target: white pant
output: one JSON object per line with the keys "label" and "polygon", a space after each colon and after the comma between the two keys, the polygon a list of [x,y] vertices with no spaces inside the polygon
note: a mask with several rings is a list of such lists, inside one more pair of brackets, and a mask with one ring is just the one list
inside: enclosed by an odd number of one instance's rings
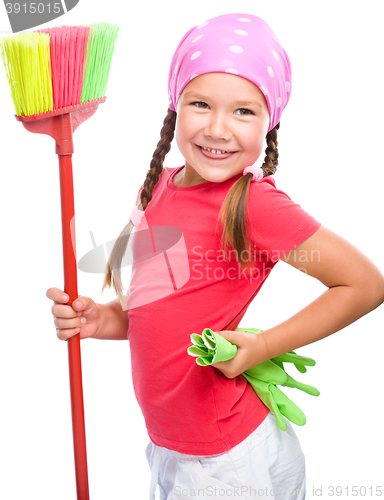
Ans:
{"label": "white pant", "polygon": [[305,473],[305,457],[291,423],[287,420],[287,431],[281,431],[277,425],[274,415],[270,412],[262,423],[246,439],[226,452],[217,455],[201,456],[184,454],[154,445],[151,440],[145,450],[151,473],[150,500],[155,500],[155,490],[158,483],[160,491],[160,500],[185,500],[226,499],[255,500],[261,497],[265,499],[275,498],[277,500],[305,499],[306,478]]}

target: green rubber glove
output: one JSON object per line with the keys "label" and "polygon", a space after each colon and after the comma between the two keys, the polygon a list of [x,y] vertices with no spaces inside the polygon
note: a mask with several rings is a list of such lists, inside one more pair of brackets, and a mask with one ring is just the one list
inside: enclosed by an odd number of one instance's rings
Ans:
{"label": "green rubber glove", "polygon": [[[292,422],[298,425],[303,425],[307,422],[305,416],[301,409],[286,396],[276,385],[292,387],[302,390],[308,394],[316,396],[320,394],[315,387],[300,383],[288,375],[284,370],[283,362],[293,363],[302,374],[306,371],[305,366],[315,366],[315,359],[297,355],[293,350],[289,352],[266,361],[246,371],[242,374],[251,385],[264,404],[274,413],[278,426],[283,431],[287,429],[287,425],[283,415]],[[237,351],[237,346],[228,341],[208,328],[204,328],[202,335],[191,334],[192,345],[187,350],[188,354],[197,358],[195,362],[201,366],[207,366],[220,361],[226,361],[233,358]],[[258,334],[264,330],[248,328],[239,328],[234,330]]]}
{"label": "green rubber glove", "polygon": [[[284,370],[283,362],[290,362],[294,364],[298,371],[304,374],[307,370],[305,365],[310,366],[314,366],[316,361],[311,358],[306,357],[297,355],[294,351],[289,351],[289,352],[271,359],[274,362]],[[236,331],[246,332],[253,333],[259,333],[264,330],[249,328],[237,328]]]}

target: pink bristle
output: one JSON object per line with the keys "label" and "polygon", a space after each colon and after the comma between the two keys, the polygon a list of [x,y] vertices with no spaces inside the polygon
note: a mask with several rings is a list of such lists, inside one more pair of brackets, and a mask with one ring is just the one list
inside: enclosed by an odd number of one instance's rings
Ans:
{"label": "pink bristle", "polygon": [[82,26],[61,26],[63,27],[48,28],[37,31],[46,33],[50,35],[51,66],[52,70],[53,104],[55,110],[64,107],[74,105],[80,103],[83,85],[84,75],[84,63],[88,38],[89,37],[90,27]]}
{"label": "pink bristle", "polygon": [[80,103],[83,86],[83,82],[84,62],[86,53],[86,49],[89,35],[90,31],[90,27],[85,27],[79,26],[76,35],[76,39],[75,50],[73,51],[75,58],[73,68],[74,75],[73,84],[73,92],[74,100],[73,104]]}
{"label": "pink bristle", "polygon": [[69,55],[70,49],[70,37],[67,28],[67,26],[63,26],[61,31],[62,35],[63,45],[62,49],[63,51],[63,60],[64,64],[62,68],[62,77],[64,81],[63,92],[63,98],[62,107],[69,105],[69,84],[70,78],[69,65],[70,53]]}

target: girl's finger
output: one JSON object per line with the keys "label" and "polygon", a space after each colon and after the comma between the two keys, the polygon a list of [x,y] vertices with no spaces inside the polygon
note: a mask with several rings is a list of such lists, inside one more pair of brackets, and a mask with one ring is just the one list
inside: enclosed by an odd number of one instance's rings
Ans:
{"label": "girl's finger", "polygon": [[58,318],[73,318],[78,316],[78,312],[77,314],[72,307],[60,304],[56,302],[55,302],[51,308],[52,315]]}
{"label": "girl's finger", "polygon": [[80,332],[80,328],[76,328],[72,329],[56,329],[57,331],[57,336],[59,340],[61,340],[65,341],[72,337]]}
{"label": "girl's finger", "polygon": [[64,303],[68,302],[69,298],[68,294],[65,293],[65,292],[58,288],[55,287],[49,288],[46,293],[46,297],[58,303]]}
{"label": "girl's finger", "polygon": [[79,328],[85,324],[86,322],[85,318],[76,317],[78,318],[71,319],[67,319],[55,318],[54,322],[55,326],[59,329],[66,329]]}

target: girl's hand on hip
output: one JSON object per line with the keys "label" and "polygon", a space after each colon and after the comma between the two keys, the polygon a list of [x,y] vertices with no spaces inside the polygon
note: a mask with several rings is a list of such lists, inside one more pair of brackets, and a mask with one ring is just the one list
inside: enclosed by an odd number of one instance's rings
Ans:
{"label": "girl's hand on hip", "polygon": [[[54,301],[51,311],[54,318],[54,323],[56,327],[56,334],[59,339],[65,341],[77,334],[80,333],[80,339],[93,337],[96,333],[99,327],[100,321],[100,315],[98,306],[91,298],[80,296],[73,301],[71,306],[65,304],[69,299],[68,295],[58,288],[53,287],[47,290],[46,295],[48,298]],[[65,301],[63,296],[67,296]]]}
{"label": "girl's hand on hip", "polygon": [[228,378],[234,378],[242,373],[258,364],[256,360],[257,356],[257,351],[259,343],[259,334],[258,334],[225,330],[216,333],[237,346],[237,350],[236,355],[231,360],[214,363],[211,365],[218,369]]}

